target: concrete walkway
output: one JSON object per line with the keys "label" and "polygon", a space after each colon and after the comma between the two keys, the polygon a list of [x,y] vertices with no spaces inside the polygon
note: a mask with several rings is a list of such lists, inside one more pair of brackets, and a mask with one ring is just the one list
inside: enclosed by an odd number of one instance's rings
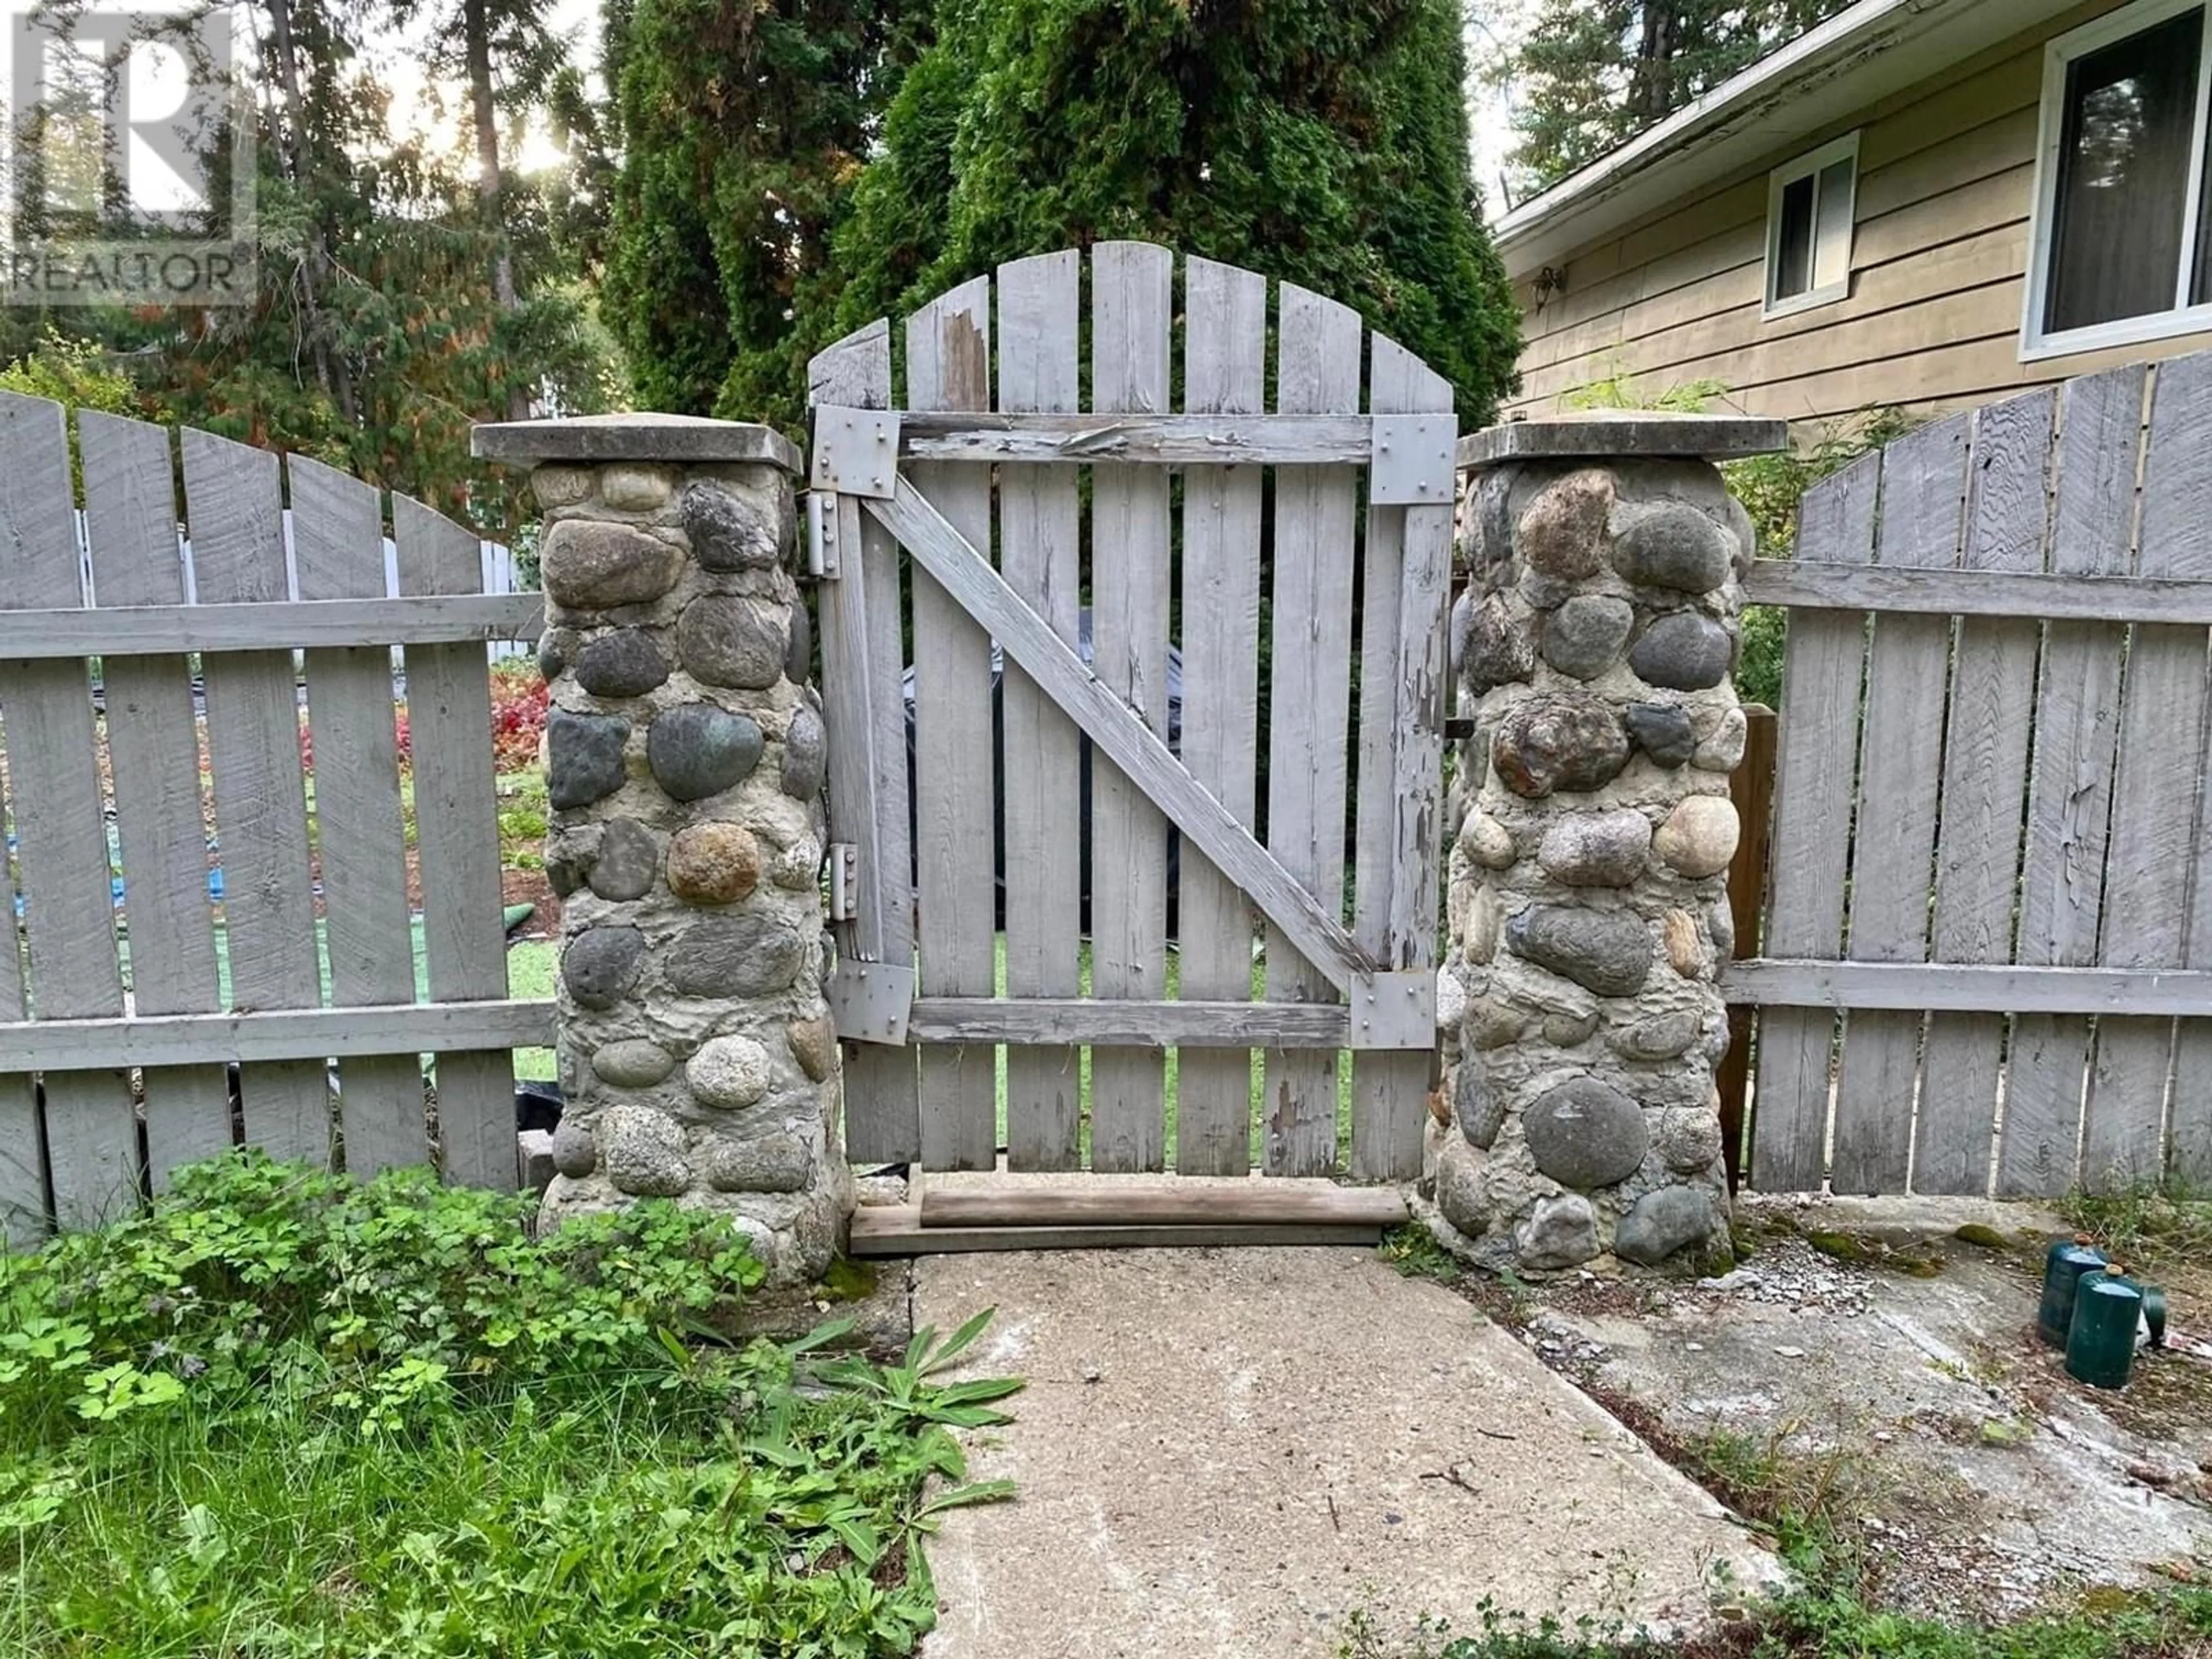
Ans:
{"label": "concrete walkway", "polygon": [[1709,1612],[1709,1585],[1772,1582],[1772,1559],[1710,1498],[1509,1335],[1442,1287],[1403,1278],[1365,1249],[1282,1249],[941,1256],[915,1263],[915,1322],[947,1331],[984,1306],[999,1310],[969,1371],[1026,1376],[1012,1426],[969,1436],[972,1476],[1013,1478],[1018,1501],[953,1513],[932,1549],[941,1624],[922,1649],[927,1659],[1277,1659],[1334,1655],[1356,1608],[1388,1632],[1426,1615],[1474,1632],[1483,1598],[1516,1610],[1695,1623]]}

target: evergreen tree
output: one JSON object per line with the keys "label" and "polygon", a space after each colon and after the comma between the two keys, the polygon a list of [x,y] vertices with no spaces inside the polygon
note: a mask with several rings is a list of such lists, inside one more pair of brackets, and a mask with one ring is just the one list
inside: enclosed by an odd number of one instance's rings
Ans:
{"label": "evergreen tree", "polygon": [[1142,238],[1294,282],[1352,307],[1455,383],[1462,422],[1486,422],[1513,380],[1518,316],[1480,221],[1470,177],[1460,16],[1451,0],[940,0],[935,40],[906,76],[836,248],[848,283],[838,315],[844,326],[908,309],[957,282],[1010,258],[1107,239]]}
{"label": "evergreen tree", "polygon": [[1517,144],[1510,158],[1517,195],[1525,198],[1573,173],[1842,8],[1849,0],[1545,0],[1521,45],[1486,72],[1511,98]]}
{"label": "evergreen tree", "polygon": [[795,426],[803,416],[805,359],[821,340],[838,284],[829,252],[902,54],[900,8],[864,0],[619,0],[608,9],[605,73],[614,93],[621,165],[613,179],[603,289],[608,314],[631,360],[639,402],[654,409],[768,419]]}

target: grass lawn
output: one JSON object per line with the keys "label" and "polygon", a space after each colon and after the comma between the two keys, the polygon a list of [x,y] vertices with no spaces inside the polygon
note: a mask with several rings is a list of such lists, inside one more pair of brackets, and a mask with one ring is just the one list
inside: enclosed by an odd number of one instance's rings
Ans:
{"label": "grass lawn", "polygon": [[1012,1381],[935,1386],[927,1374],[982,1328],[981,1318],[941,1344],[925,1337],[894,1364],[826,1356],[825,1346],[721,1340],[760,1272],[715,1218],[657,1202],[532,1241],[523,1225],[530,1200],[443,1189],[421,1171],[391,1174],[366,1187],[242,1153],[198,1167],[149,1212],[0,1265],[0,1653],[72,1659],[392,1659],[801,1656],[903,1656],[934,1620],[935,1598],[920,1545],[943,1509],[1006,1495],[1003,1486],[966,1486],[951,1425],[988,1426]]}

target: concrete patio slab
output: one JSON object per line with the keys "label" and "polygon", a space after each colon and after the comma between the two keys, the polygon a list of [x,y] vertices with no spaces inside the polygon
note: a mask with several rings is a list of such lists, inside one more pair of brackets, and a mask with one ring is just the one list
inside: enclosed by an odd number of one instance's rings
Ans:
{"label": "concrete patio slab", "polygon": [[1725,1601],[1778,1577],[1773,1559],[1712,1501],[1508,1334],[1442,1287],[1403,1277],[1364,1249],[1258,1249],[1036,1253],[925,1258],[915,1263],[915,1322],[947,1330],[988,1305],[999,1310],[968,1371],[1026,1376],[1010,1426],[969,1436],[972,1476],[1016,1480],[1017,1501],[953,1513],[931,1549],[941,1622],[922,1650],[927,1659],[1237,1659],[1334,1655],[1356,1608],[1387,1632],[1425,1616],[1474,1631],[1485,1597],[1504,1609],[1694,1625],[1709,1614],[1716,1583]]}

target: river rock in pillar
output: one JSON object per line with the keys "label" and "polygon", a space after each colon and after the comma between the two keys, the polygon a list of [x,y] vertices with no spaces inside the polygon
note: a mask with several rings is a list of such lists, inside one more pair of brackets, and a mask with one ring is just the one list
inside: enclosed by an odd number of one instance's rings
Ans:
{"label": "river rock in pillar", "polygon": [[1620,888],[1629,885],[1643,875],[1653,842],[1650,822],[1639,810],[1625,809],[1573,813],[1559,819],[1546,830],[1537,854],[1540,866],[1553,880],[1571,886]]}
{"label": "river rock in pillar", "polygon": [[1660,1188],[1644,1194],[1618,1224],[1614,1245],[1616,1255],[1642,1266],[1656,1266],[1680,1249],[1708,1238],[1714,1231],[1715,1218],[1711,1197],[1701,1188],[1675,1185]]}
{"label": "river rock in pillar", "polygon": [[1651,685],[1683,691],[1704,690],[1719,685],[1729,672],[1734,654],[1734,641],[1719,623],[1696,611],[1682,611],[1664,615],[1652,623],[1631,648],[1628,663],[1638,676]]}
{"label": "river rock in pillar", "polygon": [[1691,593],[1703,593],[1719,587],[1728,580],[1737,544],[1731,534],[1704,513],[1684,503],[1666,503],[1639,510],[1616,534],[1612,552],[1613,566],[1626,580],[1647,586],[1662,586]]}
{"label": "river rock in pillar", "polygon": [[1637,1172],[1649,1147],[1649,1134],[1641,1108],[1626,1094],[1595,1078],[1582,1077],[1559,1085],[1540,1096],[1522,1115],[1522,1131],[1540,1171],[1564,1186],[1585,1190],[1613,1185]]}
{"label": "river rock in pillar", "polygon": [[1506,927],[1507,947],[1518,956],[1603,996],[1632,996],[1644,986],[1655,956],[1650,927],[1633,913],[1536,904],[1513,919]]}
{"label": "river rock in pillar", "polygon": [[1625,600],[1607,595],[1582,594],[1567,599],[1547,616],[1544,623],[1540,651],[1547,664],[1558,672],[1583,681],[1595,679],[1612,667],[1626,641],[1634,621],[1634,609]]}
{"label": "river rock in pillar", "polygon": [[1611,475],[1600,469],[1587,469],[1568,475],[1547,488],[1522,514],[1514,541],[1515,550],[1525,563],[1544,576],[1571,582],[1595,575],[1603,562],[1603,538],[1616,492]]}
{"label": "river rock in pillar", "polygon": [[1627,737],[1618,714],[1603,701],[1581,693],[1532,696],[1514,708],[1501,720],[1492,746],[1492,762],[1499,778],[1510,791],[1527,799],[1542,799],[1559,790],[1586,792],[1601,787],[1620,774],[1630,755]]}

